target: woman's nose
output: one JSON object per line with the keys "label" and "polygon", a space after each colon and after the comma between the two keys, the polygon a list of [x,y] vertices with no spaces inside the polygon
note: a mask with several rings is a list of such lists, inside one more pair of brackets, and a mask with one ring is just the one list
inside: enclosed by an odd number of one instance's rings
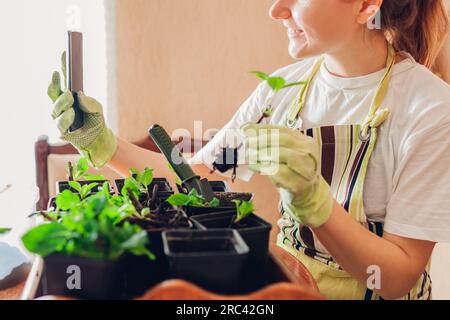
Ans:
{"label": "woman's nose", "polygon": [[289,8],[286,4],[286,0],[276,0],[270,9],[269,14],[270,15],[272,19],[279,20],[289,19],[291,16],[291,12]]}

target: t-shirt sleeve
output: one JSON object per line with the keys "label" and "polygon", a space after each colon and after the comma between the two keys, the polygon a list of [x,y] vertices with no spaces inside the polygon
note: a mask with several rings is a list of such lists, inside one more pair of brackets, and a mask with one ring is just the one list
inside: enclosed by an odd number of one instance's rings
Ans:
{"label": "t-shirt sleeve", "polygon": [[[408,136],[400,150],[397,169],[394,174],[394,188],[391,198],[388,202],[384,229],[389,233],[405,237],[436,242],[450,242],[450,121],[448,117],[438,120],[434,117],[424,120],[422,124],[417,124],[413,134]],[[450,105],[445,107],[450,111]]]}
{"label": "t-shirt sleeve", "polygon": [[[191,164],[203,164],[212,169],[212,164],[216,159],[217,156],[224,147],[234,148],[239,147],[238,152],[238,165],[236,173],[238,178],[245,181],[249,181],[253,174],[249,169],[245,162],[245,149],[242,144],[243,142],[243,136],[240,129],[243,125],[249,122],[257,122],[260,117],[261,117],[264,103],[265,84],[261,83],[252,94],[240,107],[229,122],[198,152],[188,161]],[[231,170],[221,175],[230,179],[232,172]]]}

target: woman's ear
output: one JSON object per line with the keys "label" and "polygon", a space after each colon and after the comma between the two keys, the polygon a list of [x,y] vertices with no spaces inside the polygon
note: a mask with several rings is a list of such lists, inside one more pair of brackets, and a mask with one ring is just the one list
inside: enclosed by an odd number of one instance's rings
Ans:
{"label": "woman's ear", "polygon": [[357,18],[357,22],[361,24],[365,24],[372,20],[376,15],[380,9],[383,3],[383,0],[362,0],[360,11]]}

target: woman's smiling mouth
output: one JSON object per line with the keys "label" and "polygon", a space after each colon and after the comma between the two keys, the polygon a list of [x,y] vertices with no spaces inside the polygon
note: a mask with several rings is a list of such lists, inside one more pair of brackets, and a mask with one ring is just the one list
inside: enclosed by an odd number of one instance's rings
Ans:
{"label": "woman's smiling mouth", "polygon": [[303,35],[303,30],[297,29],[288,28],[287,33],[289,38],[296,38],[300,36],[302,33]]}

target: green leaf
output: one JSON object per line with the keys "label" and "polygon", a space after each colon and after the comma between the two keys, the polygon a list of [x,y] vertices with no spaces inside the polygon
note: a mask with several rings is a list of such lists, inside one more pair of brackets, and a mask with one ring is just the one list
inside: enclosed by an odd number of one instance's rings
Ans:
{"label": "green leaf", "polygon": [[131,190],[136,197],[138,197],[140,193],[140,187],[138,182],[132,177],[129,177],[125,179],[124,185],[121,192],[123,196],[127,198],[129,197],[128,190],[129,189]]}
{"label": "green leaf", "polygon": [[254,204],[250,201],[233,200],[233,201],[236,205],[237,214],[236,218],[234,222],[236,223],[244,219],[254,213]]}
{"label": "green leaf", "polygon": [[66,91],[68,90],[67,73],[67,52],[65,51],[64,50],[61,56],[61,69],[63,77],[64,83],[64,91]]}
{"label": "green leaf", "polygon": [[274,92],[278,92],[279,91],[283,88],[286,83],[286,82],[283,78],[279,77],[272,77],[267,80],[268,84],[272,89]]}
{"label": "green leaf", "polygon": [[64,226],[58,223],[50,223],[38,226],[32,229],[22,236],[22,241],[24,245],[30,252],[35,253],[43,257],[47,256],[62,249],[70,233]]}
{"label": "green leaf", "polygon": [[13,229],[9,228],[0,228],[0,235],[2,235],[8,233]]}
{"label": "green leaf", "polygon": [[190,198],[188,195],[180,193],[172,195],[165,201],[174,206],[183,206],[188,204],[190,199]]}
{"label": "green leaf", "polygon": [[141,173],[140,179],[140,183],[146,187],[147,187],[152,183],[153,179],[153,169],[146,168],[142,174]]}
{"label": "green leaf", "polygon": [[253,74],[255,75],[262,80],[266,80],[265,81],[269,80],[269,75],[263,72],[259,71],[251,71],[248,73]]}
{"label": "green leaf", "polygon": [[82,188],[81,184],[77,181],[68,181],[69,186],[75,190],[77,190],[75,191],[81,194],[82,192]]}
{"label": "green leaf", "polygon": [[219,207],[220,203],[219,199],[215,198],[209,202],[208,205],[209,207],[214,208]]}
{"label": "green leaf", "polygon": [[105,176],[104,175],[88,174],[84,174],[83,177],[85,180],[90,181],[101,181],[106,180]]}
{"label": "green leaf", "polygon": [[88,196],[91,191],[99,185],[98,183],[91,183],[87,185],[83,185],[80,194],[81,198],[84,199]]}
{"label": "green leaf", "polygon": [[69,190],[65,190],[56,197],[56,202],[57,208],[65,211],[71,209],[80,203],[80,197]]}
{"label": "green leaf", "polygon": [[80,158],[76,165],[75,172],[76,170],[75,174],[74,179],[77,180],[81,178],[86,174],[89,169],[89,166],[88,161],[86,158],[82,157],[83,158]]}

